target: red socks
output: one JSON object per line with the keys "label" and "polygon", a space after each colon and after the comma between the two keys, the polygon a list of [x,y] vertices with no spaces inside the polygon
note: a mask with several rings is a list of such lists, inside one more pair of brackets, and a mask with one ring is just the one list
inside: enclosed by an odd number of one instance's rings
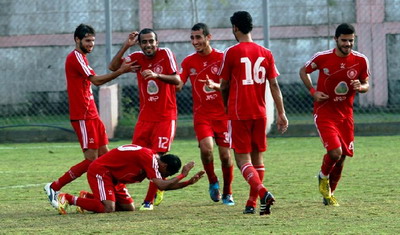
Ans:
{"label": "red socks", "polygon": [[[246,206],[251,206],[255,208],[257,204],[258,193],[255,189],[251,188],[250,189],[249,196],[248,200],[246,204]],[[264,165],[255,165],[254,167],[258,174],[260,180],[262,183],[264,179],[265,169]]]}
{"label": "red socks", "polygon": [[230,167],[222,167],[223,177],[224,183],[223,190],[223,194],[232,194],[232,189],[233,173],[234,167],[233,165]]}
{"label": "red socks", "polygon": [[71,182],[75,179],[79,177],[86,172],[89,166],[92,161],[86,159],[81,162],[70,168],[70,170],[68,171],[56,181],[55,181],[51,184],[51,188],[56,191],[59,191],[62,187]]}
{"label": "red socks", "polygon": [[331,172],[337,162],[337,161],[331,159],[328,154],[325,154],[323,160],[322,167],[321,165],[321,170],[322,174],[327,176],[330,175]]}
{"label": "red socks", "polygon": [[258,195],[262,198],[267,191],[267,190],[262,183],[262,182],[259,177],[258,173],[251,163],[246,163],[240,169],[242,174],[245,179],[249,184],[251,187],[251,189],[253,189],[258,192]]}
{"label": "red socks", "polygon": [[214,169],[214,165],[213,161],[209,162],[211,163],[203,164],[204,169],[206,173],[210,184],[212,184],[218,181],[218,179],[215,173]]}
{"label": "red socks", "polygon": [[100,200],[96,199],[88,198],[79,198],[69,194],[66,194],[65,197],[70,205],[75,205],[80,207],[85,210],[100,213],[104,213],[105,211],[104,205],[103,204]]}

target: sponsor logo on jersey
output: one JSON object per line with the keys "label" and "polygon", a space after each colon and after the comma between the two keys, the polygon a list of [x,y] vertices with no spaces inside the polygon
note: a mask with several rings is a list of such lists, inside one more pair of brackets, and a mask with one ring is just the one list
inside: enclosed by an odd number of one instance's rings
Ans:
{"label": "sponsor logo on jersey", "polygon": [[154,95],[158,93],[159,91],[159,89],[156,82],[153,80],[149,80],[147,84],[147,93],[150,95]]}
{"label": "sponsor logo on jersey", "polygon": [[346,95],[348,93],[349,89],[346,82],[342,81],[338,83],[334,90],[336,95]]}

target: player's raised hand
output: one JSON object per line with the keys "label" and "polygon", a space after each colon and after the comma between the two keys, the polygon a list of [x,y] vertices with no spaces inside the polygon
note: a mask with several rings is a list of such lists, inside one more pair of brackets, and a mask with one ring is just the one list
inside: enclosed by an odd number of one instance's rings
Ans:
{"label": "player's raised hand", "polygon": [[127,41],[126,39],[125,44],[126,45],[130,47],[138,43],[138,35],[140,34],[136,31],[131,33],[128,35]]}
{"label": "player's raised hand", "polygon": [[206,171],[202,170],[198,172],[188,180],[189,182],[189,184],[193,184],[197,182],[202,178],[205,173],[205,172]]}
{"label": "player's raised hand", "polygon": [[137,61],[131,61],[129,62],[125,60],[124,61],[121,65],[121,67],[117,70],[119,70],[123,73],[134,72],[139,69],[140,69],[140,65],[136,64]]}
{"label": "player's raised hand", "polygon": [[192,161],[188,163],[183,166],[182,170],[182,174],[186,177],[190,171],[194,166],[194,161]]}

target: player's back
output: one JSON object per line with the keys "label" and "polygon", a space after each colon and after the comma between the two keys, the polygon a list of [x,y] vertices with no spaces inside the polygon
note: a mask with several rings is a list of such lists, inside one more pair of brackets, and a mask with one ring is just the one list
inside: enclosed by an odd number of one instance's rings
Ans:
{"label": "player's back", "polygon": [[254,119],[261,118],[266,116],[265,103],[265,85],[266,79],[276,78],[279,74],[275,66],[272,54],[269,50],[253,42],[243,42],[231,47],[225,51],[224,59],[221,70],[221,77],[226,80],[229,80],[230,86],[230,91],[228,103],[228,113],[231,119],[236,120]]}

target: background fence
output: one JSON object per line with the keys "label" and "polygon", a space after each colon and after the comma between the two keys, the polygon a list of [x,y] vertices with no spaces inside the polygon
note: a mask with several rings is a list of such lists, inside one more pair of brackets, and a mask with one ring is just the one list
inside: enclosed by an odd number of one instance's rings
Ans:
{"label": "background fence", "polygon": [[[346,22],[354,24],[357,32],[356,49],[364,54],[369,58],[372,75],[370,80],[371,86],[369,93],[357,95],[355,102],[355,119],[357,124],[386,123],[396,126],[400,123],[400,68],[399,64],[400,44],[400,0],[272,0],[268,1],[258,0],[239,1],[219,0],[85,0],[0,0],[0,71],[0,130],[0,140],[7,140],[6,134],[9,130],[17,128],[30,129],[30,127],[54,127],[64,130],[71,130],[69,122],[64,70],[65,57],[74,47],[73,33],[77,25],[84,23],[91,24],[97,30],[95,50],[88,56],[91,65],[99,75],[107,72],[106,22],[107,2],[110,6],[112,39],[111,56],[115,54],[129,33],[147,27],[155,29],[158,34],[161,47],[168,47],[174,52],[180,65],[184,57],[194,51],[189,39],[190,29],[196,22],[204,22],[210,26],[213,36],[212,47],[222,50],[236,43],[232,34],[229,18],[235,11],[246,10],[252,14],[254,23],[253,37],[257,43],[263,44],[266,36],[270,38],[269,46],[275,57],[281,75],[279,79],[292,131],[303,125],[312,124],[312,100],[298,76],[298,70],[315,52],[335,47],[333,38],[334,30],[339,23]],[[137,82],[134,74],[129,74],[120,77],[110,84],[119,83],[119,131],[127,127],[131,133],[139,106],[138,101]],[[191,128],[192,109],[191,88],[189,83],[178,95],[179,119],[178,126]],[[269,35],[263,36],[266,11],[265,3],[269,11]],[[315,82],[318,73],[314,73],[312,77]],[[139,47],[133,47],[131,51],[139,50]],[[384,129],[378,134],[386,134]],[[95,95],[99,90],[94,87]],[[309,135],[308,130],[302,135]]]}

